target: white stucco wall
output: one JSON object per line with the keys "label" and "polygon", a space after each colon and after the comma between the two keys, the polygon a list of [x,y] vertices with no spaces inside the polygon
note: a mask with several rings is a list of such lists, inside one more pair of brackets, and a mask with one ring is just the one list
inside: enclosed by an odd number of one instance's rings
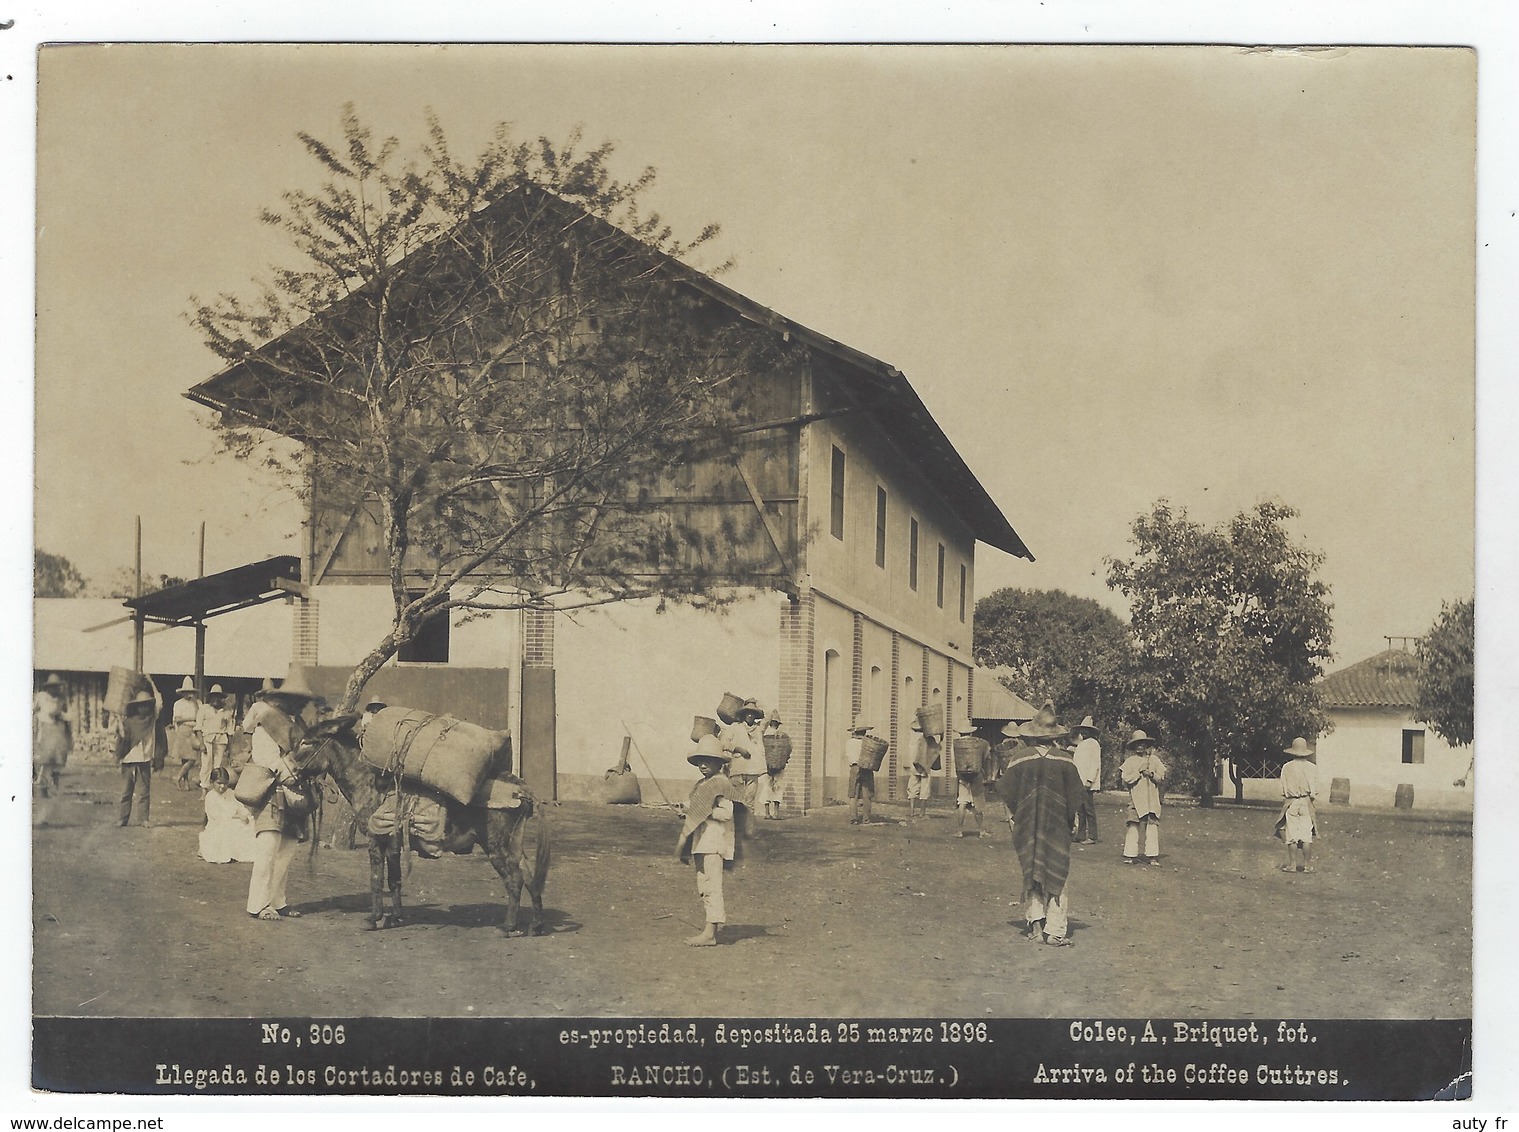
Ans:
{"label": "white stucco wall", "polygon": [[[1424,724],[1416,723],[1408,713],[1392,709],[1331,709],[1335,730],[1317,742],[1317,761],[1326,799],[1332,778],[1349,778],[1351,805],[1392,806],[1399,783],[1413,786],[1415,809],[1470,809],[1473,801],[1472,785],[1460,789],[1452,784],[1465,773],[1471,758],[1471,748],[1453,749]],[[1423,764],[1405,764],[1401,761],[1403,729],[1425,730]]]}
{"label": "white stucco wall", "polygon": [[625,722],[637,745],[629,759],[640,779],[644,802],[660,802],[650,770],[672,802],[683,801],[699,775],[686,759],[694,748],[689,737],[694,715],[712,716],[724,692],[758,699],[767,709],[776,705],[779,691],[781,596],[756,591],[719,614],[675,607],[656,614],[653,602],[635,602],[558,617],[555,628],[558,783],[561,798],[588,798],[607,770],[617,763]]}
{"label": "white stucco wall", "polygon": [[[321,665],[355,665],[373,648],[392,622],[390,592],[385,586],[367,585],[329,585],[313,587],[313,597],[319,602],[318,659]],[[514,611],[465,622],[455,615],[450,632],[448,665],[462,667],[514,667],[520,657],[520,615]]]}

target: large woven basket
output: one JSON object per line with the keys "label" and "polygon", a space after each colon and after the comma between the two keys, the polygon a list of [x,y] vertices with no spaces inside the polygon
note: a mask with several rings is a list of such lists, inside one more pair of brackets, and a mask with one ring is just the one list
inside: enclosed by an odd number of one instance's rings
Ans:
{"label": "large woven basket", "polygon": [[739,711],[743,708],[745,700],[729,692],[724,694],[716,709],[717,716],[725,724],[732,724],[737,721]]}
{"label": "large woven basket", "polygon": [[766,734],[763,739],[767,769],[770,773],[778,773],[784,770],[788,764],[792,753],[792,741],[790,736],[785,734]]}
{"label": "large woven basket", "polygon": [[719,734],[719,727],[717,722],[714,718],[698,715],[694,719],[691,735],[691,741],[698,742],[705,736],[715,736]]}
{"label": "large woven basket", "polygon": [[965,737],[954,740],[954,749],[956,772],[959,777],[981,776],[985,774],[987,759],[990,749],[987,741],[974,737]]}
{"label": "large woven basket", "polygon": [[880,768],[890,745],[886,740],[873,736],[866,735],[862,740],[859,766],[863,770],[875,771]]}
{"label": "large woven basket", "polygon": [[943,736],[945,723],[944,716],[944,704],[936,703],[917,709],[916,716],[920,728],[925,735]]}

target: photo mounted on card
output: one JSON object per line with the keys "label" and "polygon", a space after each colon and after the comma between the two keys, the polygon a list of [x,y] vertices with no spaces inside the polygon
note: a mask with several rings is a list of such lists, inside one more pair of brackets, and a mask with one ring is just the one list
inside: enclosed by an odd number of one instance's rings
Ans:
{"label": "photo mounted on card", "polygon": [[254,44],[45,45],[39,61],[33,856],[33,1087],[63,1093],[1423,1100],[1471,1095],[1473,769],[1475,52],[1457,48]]}

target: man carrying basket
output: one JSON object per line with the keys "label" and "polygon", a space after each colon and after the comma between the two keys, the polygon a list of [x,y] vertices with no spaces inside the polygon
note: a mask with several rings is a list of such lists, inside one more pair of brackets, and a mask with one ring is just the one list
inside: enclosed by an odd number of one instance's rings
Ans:
{"label": "man carrying basket", "polygon": [[845,758],[849,765],[848,792],[854,806],[850,824],[870,824],[875,790],[874,774],[885,752],[886,744],[877,737],[870,735],[874,725],[857,716],[850,728],[850,737],[845,743]]}

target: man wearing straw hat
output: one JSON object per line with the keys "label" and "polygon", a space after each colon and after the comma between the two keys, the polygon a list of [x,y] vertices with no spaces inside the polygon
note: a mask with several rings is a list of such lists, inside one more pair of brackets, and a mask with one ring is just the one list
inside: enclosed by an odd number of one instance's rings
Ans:
{"label": "man wearing straw hat", "polygon": [[1285,872],[1312,873],[1312,845],[1316,832],[1316,785],[1312,757],[1314,752],[1303,737],[1298,737],[1282,752],[1290,757],[1281,769],[1280,782],[1284,803],[1275,825],[1274,835],[1282,839],[1285,847],[1285,863],[1279,868]]}
{"label": "man wearing straw hat", "polygon": [[1023,875],[1022,898],[1030,941],[1060,947],[1070,946],[1068,881],[1072,830],[1085,793],[1074,763],[1056,751],[1053,743],[1068,732],[1057,723],[1053,705],[1047,702],[1033,718],[1016,729],[1020,745],[995,785],[1008,808],[1013,840]]}
{"label": "man wearing straw hat", "polygon": [[725,772],[733,760],[716,736],[705,735],[698,739],[696,749],[687,759],[703,774],[687,800],[685,818],[678,844],[677,855],[682,862],[691,862],[696,870],[698,896],[702,902],[705,926],[701,933],[685,940],[687,946],[702,947],[718,945],[718,932],[726,921],[723,887],[723,869],[736,858],[737,846],[734,826],[736,815],[734,789]]}
{"label": "man wearing straw hat", "polygon": [[[766,820],[781,820],[781,807],[784,795],[781,781],[782,769],[770,769],[767,755],[766,772],[757,779],[756,805]],[[782,724],[777,712],[772,708],[764,722],[763,737],[779,737],[784,735]]]}
{"label": "man wearing straw hat", "polygon": [[1080,845],[1098,843],[1095,807],[1095,795],[1100,784],[1101,768],[1101,750],[1097,728],[1091,715],[1087,716],[1071,730],[1077,741],[1072,756],[1086,791],[1086,797],[1078,816],[1075,844]]}
{"label": "man wearing straw hat", "polygon": [[118,826],[125,827],[134,816],[134,796],[136,825],[150,826],[151,790],[151,775],[156,766],[161,766],[166,742],[162,729],[158,725],[159,702],[156,688],[140,690],[125,705],[116,744],[115,756],[123,774],[123,791],[120,799]]}
{"label": "man wearing straw hat", "polygon": [[199,707],[195,724],[195,730],[200,741],[202,753],[199,781],[203,794],[211,791],[211,774],[214,769],[226,766],[228,746],[233,725],[233,713],[221,684],[213,684],[207,694],[207,702]]}
{"label": "man wearing straw hat", "polygon": [[870,824],[875,793],[874,770],[862,766],[864,740],[873,729],[873,725],[862,718],[856,716],[849,730],[849,736],[844,745],[844,756],[848,766],[848,793],[852,801],[852,813],[850,824]]}
{"label": "man wearing straw hat", "polygon": [[34,696],[33,715],[33,738],[34,782],[43,798],[58,789],[62,771],[72,749],[72,725],[69,715],[64,682],[58,674],[50,674]]}
{"label": "man wearing straw hat", "polygon": [[909,758],[909,770],[907,786],[908,817],[911,821],[918,813],[926,818],[931,789],[931,772],[936,764],[942,764],[942,736],[925,734],[921,718],[915,718],[910,729],[915,733]]}
{"label": "man wearing straw hat", "polygon": [[[956,801],[957,821],[955,837],[963,836],[964,817],[968,809],[974,813],[978,838],[991,837],[983,828],[986,791],[985,784],[987,769],[986,749],[979,743],[975,744],[982,757],[962,763],[961,748],[957,741],[955,756],[957,776],[957,792]],[[976,731],[974,724],[967,720],[962,720],[956,724],[954,729],[958,739],[974,739]],[[968,761],[972,756],[964,756]]]}
{"label": "man wearing straw hat", "polygon": [[736,714],[735,722],[723,727],[719,735],[720,746],[731,756],[731,763],[725,774],[733,788],[733,800],[744,807],[738,818],[737,836],[750,836],[752,831],[747,824],[747,814],[756,807],[759,777],[766,772],[763,738],[765,712],[756,699],[746,699]]}
{"label": "man wearing straw hat", "polygon": [[1130,753],[1119,769],[1120,778],[1130,791],[1131,804],[1127,815],[1123,859],[1125,864],[1143,863],[1147,865],[1159,864],[1159,825],[1162,802],[1161,789],[1167,777],[1167,768],[1156,752],[1157,742],[1142,730],[1135,730],[1125,747]]}
{"label": "man wearing straw hat", "polygon": [[186,675],[178,691],[171,718],[171,725],[168,733],[170,765],[177,765],[175,784],[179,790],[188,790],[190,775],[202,755],[201,741],[196,731],[196,723],[200,707],[199,697],[193,679]]}
{"label": "man wearing straw hat", "polygon": [[249,915],[268,922],[301,914],[287,907],[286,880],[297,843],[304,837],[306,818],[315,801],[304,786],[291,758],[306,731],[308,721],[304,718],[317,695],[307,685],[304,669],[294,666],[280,687],[264,694],[265,708],[260,712],[252,739],[250,763],[271,771],[275,783],[266,801],[254,810],[255,847],[246,908]]}

